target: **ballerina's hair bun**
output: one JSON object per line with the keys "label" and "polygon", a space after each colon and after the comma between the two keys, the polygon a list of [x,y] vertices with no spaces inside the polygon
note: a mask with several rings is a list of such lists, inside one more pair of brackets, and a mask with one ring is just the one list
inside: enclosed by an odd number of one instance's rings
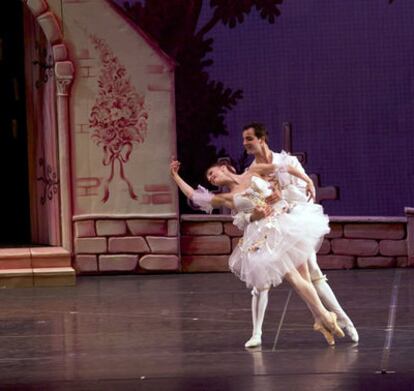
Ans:
{"label": "ballerina's hair bun", "polygon": [[225,166],[231,173],[237,174],[237,172],[234,166],[226,159],[222,159],[211,165],[210,165],[206,171],[206,175],[207,177],[208,170],[215,167],[221,167]]}

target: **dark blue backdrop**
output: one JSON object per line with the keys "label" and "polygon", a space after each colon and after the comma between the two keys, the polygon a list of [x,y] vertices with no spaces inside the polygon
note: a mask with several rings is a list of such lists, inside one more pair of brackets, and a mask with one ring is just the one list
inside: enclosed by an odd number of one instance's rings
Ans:
{"label": "dark blue backdrop", "polygon": [[[267,124],[271,135],[271,147],[276,150],[281,149],[281,124],[289,120],[294,126],[294,151],[308,153],[307,172],[320,174],[322,185],[337,185],[340,189],[340,201],[324,201],[325,210],[332,215],[402,215],[404,206],[414,206],[414,12],[414,0],[397,0],[391,5],[385,0],[285,0],[281,8],[282,14],[273,25],[262,20],[254,10],[241,24],[232,29],[218,23],[207,35],[214,39],[213,50],[208,56],[215,61],[208,69],[211,79],[223,82],[226,87],[243,90],[244,96],[233,110],[227,114],[225,119],[230,135],[211,140],[218,148],[224,147],[233,158],[238,159],[242,153],[241,127],[248,122],[257,121]],[[211,17],[210,1],[204,0],[199,26],[204,26]],[[124,0],[113,0],[122,5]]]}
{"label": "dark blue backdrop", "polygon": [[[210,56],[215,61],[209,72],[213,79],[223,81],[226,86],[244,91],[244,97],[225,119],[231,135],[212,141],[218,146],[223,146],[235,159],[242,153],[240,133],[242,125],[253,120],[267,124],[271,134],[271,146],[277,150],[281,148],[281,123],[291,121],[294,127],[294,150],[308,152],[307,172],[320,174],[323,185],[336,185],[340,187],[341,199],[337,201],[327,201],[323,204],[330,215],[402,215],[404,206],[414,205],[414,21],[414,1],[398,0],[390,6],[387,0],[287,0],[281,8],[282,14],[273,26],[262,21],[254,11],[244,23],[234,29],[219,25],[209,34],[214,40],[214,50]],[[206,1],[200,26],[210,18],[211,12]]]}

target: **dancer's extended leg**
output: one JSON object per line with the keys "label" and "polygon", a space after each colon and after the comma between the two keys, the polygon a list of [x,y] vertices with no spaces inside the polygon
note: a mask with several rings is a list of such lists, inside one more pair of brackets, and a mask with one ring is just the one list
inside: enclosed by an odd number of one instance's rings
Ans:
{"label": "dancer's extended leg", "polygon": [[[302,277],[298,270],[294,269],[285,276],[289,283],[293,286],[300,296],[306,303],[316,318],[316,325],[325,326],[328,330],[337,335],[342,337],[344,335],[342,331],[336,323],[336,315],[332,312],[328,312],[322,303],[313,285],[308,281]],[[302,266],[306,271],[307,266],[306,264]]]}
{"label": "dancer's extended leg", "polygon": [[[329,345],[334,345],[335,343],[334,335],[320,323],[317,316],[314,312],[312,308],[308,305],[308,307],[312,313],[314,320],[315,321],[313,326],[314,330],[320,332],[324,337]],[[311,279],[308,267],[306,266],[299,267],[298,270],[301,276],[307,281],[311,283]]]}
{"label": "dancer's extended leg", "polygon": [[340,327],[344,328],[346,333],[353,342],[358,342],[359,338],[358,333],[353,323],[341,306],[327,281],[326,275],[323,275],[317,263],[316,255],[314,252],[309,259],[308,263],[309,267],[309,270],[312,282],[321,300],[327,309],[336,313]]}

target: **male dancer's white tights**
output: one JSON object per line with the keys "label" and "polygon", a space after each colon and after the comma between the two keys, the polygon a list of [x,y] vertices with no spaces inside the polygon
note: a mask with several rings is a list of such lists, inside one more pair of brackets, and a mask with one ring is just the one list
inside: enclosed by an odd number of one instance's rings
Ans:
{"label": "male dancer's white tights", "polygon": [[327,309],[336,313],[339,326],[344,329],[353,342],[359,342],[359,335],[352,321],[342,308],[327,281],[326,275],[323,275],[318,265],[315,252],[311,257],[309,258],[308,263],[309,270],[312,282],[321,300]]}
{"label": "male dancer's white tights", "polygon": [[335,312],[337,316],[338,324],[343,328],[347,326],[353,326],[352,322],[339,303],[331,288],[327,282],[327,278],[326,275],[323,275],[317,263],[316,255],[314,252],[308,261],[309,270],[312,282],[321,300],[328,310]]}
{"label": "male dancer's white tights", "polygon": [[252,296],[251,306],[252,314],[252,319],[253,329],[252,336],[245,344],[246,347],[252,347],[261,345],[261,341],[262,329],[265,313],[267,307],[268,301],[268,294],[269,288],[260,290],[253,288],[251,292]]}

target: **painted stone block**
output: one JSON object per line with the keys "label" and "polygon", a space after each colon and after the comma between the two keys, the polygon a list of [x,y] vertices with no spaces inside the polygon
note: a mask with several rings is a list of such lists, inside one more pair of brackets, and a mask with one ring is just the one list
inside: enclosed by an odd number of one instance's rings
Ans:
{"label": "painted stone block", "polygon": [[323,269],[352,269],[355,265],[355,258],[352,256],[336,255],[330,254],[332,255],[319,255],[317,258],[319,266]]}
{"label": "painted stone block", "polygon": [[348,255],[367,256],[373,256],[377,254],[379,248],[378,244],[375,240],[361,239],[332,239],[331,244],[332,252],[336,254]]}
{"label": "painted stone block", "polygon": [[405,229],[404,224],[398,223],[365,223],[367,224],[362,223],[358,224],[345,224],[344,229],[344,236],[347,238],[376,239],[403,239],[405,236]]}
{"label": "painted stone block", "polygon": [[179,258],[175,255],[156,255],[150,254],[142,257],[139,261],[139,266],[143,269],[149,271],[179,271]]}
{"label": "painted stone block", "polygon": [[103,272],[114,271],[123,271],[130,272],[135,270],[137,266],[138,260],[138,255],[116,254],[111,255],[99,255],[99,270]]}
{"label": "painted stone block", "polygon": [[382,240],[379,245],[380,247],[380,253],[381,255],[390,256],[406,256],[407,254],[407,244],[406,240]]}
{"label": "painted stone block", "polygon": [[230,238],[224,235],[218,236],[181,236],[181,249],[182,253],[186,255],[197,254],[229,254],[231,249]]}
{"label": "painted stone block", "polygon": [[125,235],[127,231],[127,229],[126,224],[124,220],[98,220],[96,223],[96,227],[97,235],[100,236],[106,236]]}
{"label": "painted stone block", "polygon": [[131,220],[127,220],[127,224],[128,228],[132,235],[137,235],[135,236],[144,235],[155,235],[166,236],[168,228],[166,220],[138,219],[133,219]]}
{"label": "painted stone block", "polygon": [[108,244],[109,252],[112,253],[146,253],[150,252],[150,249],[144,238],[140,237],[121,237],[117,238],[109,238]]}
{"label": "painted stone block", "polygon": [[222,234],[223,230],[222,224],[219,222],[182,222],[181,227],[181,233],[184,235],[218,235]]}
{"label": "painted stone block", "polygon": [[157,237],[147,236],[146,239],[148,243],[152,253],[163,254],[178,254],[178,237]]}
{"label": "painted stone block", "polygon": [[395,258],[391,257],[382,257],[378,256],[376,257],[358,257],[357,260],[357,266],[360,268],[388,268],[396,266],[396,262]]}

